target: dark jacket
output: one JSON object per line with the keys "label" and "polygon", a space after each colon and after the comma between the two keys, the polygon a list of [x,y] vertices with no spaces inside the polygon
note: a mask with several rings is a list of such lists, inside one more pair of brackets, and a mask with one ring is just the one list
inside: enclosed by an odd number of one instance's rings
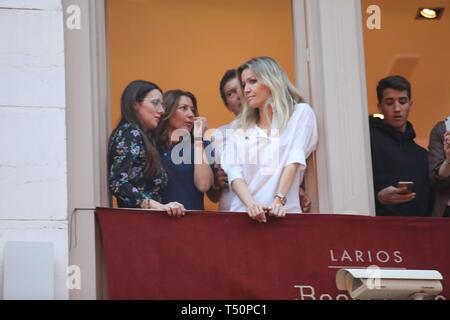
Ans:
{"label": "dark jacket", "polygon": [[[406,132],[401,132],[388,125],[385,125],[381,119],[374,118],[370,118],[370,130],[374,185],[376,209],[377,216],[431,216],[431,194],[430,185],[428,177],[428,168],[427,151],[415,143],[414,139],[416,135],[414,130],[412,124],[408,122]],[[384,205],[379,202],[377,196],[378,192],[383,189],[390,186],[396,186],[399,181],[413,181],[416,198],[409,202],[397,205]]]}
{"label": "dark jacket", "polygon": [[450,177],[443,179],[437,175],[442,164],[446,159],[444,151],[444,140],[443,138],[446,131],[445,124],[443,121],[437,124],[432,130],[430,135],[428,161],[429,159],[429,172],[431,181],[436,190],[436,194],[435,203],[433,211],[433,216],[437,216],[441,217],[444,215],[450,196]]}

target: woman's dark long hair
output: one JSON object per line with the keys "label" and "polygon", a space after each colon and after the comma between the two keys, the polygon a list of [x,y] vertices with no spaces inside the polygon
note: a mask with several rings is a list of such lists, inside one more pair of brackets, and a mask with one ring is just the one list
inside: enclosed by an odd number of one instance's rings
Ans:
{"label": "woman's dark long hair", "polygon": [[[126,123],[136,124],[140,131],[144,143],[144,147],[147,154],[147,157],[144,170],[145,177],[149,179],[159,174],[162,167],[160,157],[156,147],[152,134],[152,130],[144,130],[137,119],[135,108],[135,103],[141,103],[151,91],[156,90],[162,91],[157,85],[151,82],[142,80],[134,80],[123,91],[121,99],[121,118],[118,125],[113,131],[110,137],[109,146],[111,146],[112,139],[115,133],[120,126]],[[111,147],[109,147],[108,156],[108,168],[110,168],[111,163]]]}
{"label": "woman's dark long hair", "polygon": [[[180,98],[184,96],[190,98],[193,104],[195,117],[198,117],[197,101],[195,97],[191,92],[180,90],[171,90],[164,93],[163,101],[164,109],[164,114],[162,119],[158,126],[156,133],[158,145],[161,148],[170,148],[169,139],[169,123],[170,119],[174,113],[177,109],[179,104]],[[192,137],[192,131],[191,134]]]}

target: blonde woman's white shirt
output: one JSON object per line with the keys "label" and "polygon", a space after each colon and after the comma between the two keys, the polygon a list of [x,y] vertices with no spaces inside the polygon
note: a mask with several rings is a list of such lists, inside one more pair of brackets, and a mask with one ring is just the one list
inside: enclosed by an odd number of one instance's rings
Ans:
{"label": "blonde woman's white shirt", "polygon": [[[300,168],[295,175],[292,185],[286,196],[288,201],[284,207],[288,213],[301,213],[299,194],[299,187],[303,179],[306,168],[306,159],[315,150],[318,140],[317,124],[313,110],[309,105],[302,103],[296,105],[295,111],[290,118],[287,127],[280,133],[277,129],[277,120],[274,114],[271,129],[266,131],[256,125],[245,131],[241,129],[236,129],[231,132],[227,132],[227,142],[221,156],[221,165],[228,176],[230,186],[234,180],[241,178],[246,182],[255,202],[264,205],[270,205],[273,201],[278,189],[283,169],[290,164],[300,164]],[[235,194],[231,199],[230,211],[241,212],[246,212],[247,208]]]}
{"label": "blonde woman's white shirt", "polygon": [[[226,143],[226,136],[227,132],[230,132],[233,122],[222,126],[216,129],[212,136],[212,142],[214,146],[215,158],[220,161],[222,151],[225,147]],[[229,187],[221,190],[221,193],[219,203],[219,211],[229,212],[231,209],[231,204],[234,198],[238,196],[231,190],[230,184]]]}

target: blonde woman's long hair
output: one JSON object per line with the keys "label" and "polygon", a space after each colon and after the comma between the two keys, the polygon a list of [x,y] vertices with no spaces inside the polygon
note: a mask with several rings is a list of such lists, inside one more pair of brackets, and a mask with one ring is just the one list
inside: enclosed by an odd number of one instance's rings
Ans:
{"label": "blonde woman's long hair", "polygon": [[[271,96],[266,103],[261,116],[258,110],[250,108],[247,103],[245,98],[241,99],[243,106],[243,111],[235,123],[235,127],[246,130],[253,126],[258,121],[258,117],[264,117],[269,121],[269,106],[272,106],[274,115],[276,115],[278,127],[281,133],[285,129],[292,114],[294,113],[296,104],[303,102],[303,99],[295,86],[290,81],[284,71],[276,61],[269,57],[258,57],[252,59],[240,66],[237,70],[242,89],[243,87],[241,75],[245,69],[250,69],[259,82],[267,86],[270,90]],[[243,89],[241,93],[244,94]]]}

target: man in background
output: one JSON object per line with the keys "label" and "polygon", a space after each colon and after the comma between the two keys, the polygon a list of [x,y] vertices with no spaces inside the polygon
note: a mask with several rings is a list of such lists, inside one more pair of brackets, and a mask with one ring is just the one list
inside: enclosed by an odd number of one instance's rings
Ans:
{"label": "man in background", "polygon": [[408,120],[409,115],[412,110],[413,104],[411,97],[411,85],[408,80],[400,76],[390,76],[379,81],[377,88],[378,108],[383,115],[385,119],[370,118],[370,129],[373,173],[376,208],[376,215],[381,216],[431,216],[431,205],[430,184],[428,178],[428,168],[427,151],[423,148],[416,144],[414,140],[416,136],[413,126]]}
{"label": "man in background", "polygon": [[433,209],[433,216],[442,217],[450,217],[450,115],[447,120],[448,124],[448,128],[446,127],[446,123],[443,121],[437,123],[430,133],[428,160],[429,160],[429,172],[431,181],[436,191],[434,208]]}

